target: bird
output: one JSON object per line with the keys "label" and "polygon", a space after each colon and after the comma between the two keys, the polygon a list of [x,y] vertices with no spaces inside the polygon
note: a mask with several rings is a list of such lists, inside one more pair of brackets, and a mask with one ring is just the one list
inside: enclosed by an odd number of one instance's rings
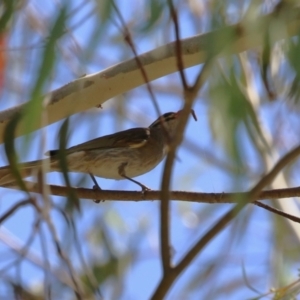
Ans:
{"label": "bird", "polygon": [[[77,145],[64,150],[66,157],[68,172],[86,173],[90,175],[94,183],[94,188],[101,189],[94,176],[102,178],[113,179],[119,180],[124,179],[130,180],[141,187],[142,191],[151,190],[147,187],[133,178],[149,172],[153,169],[161,162],[168,152],[169,145],[176,132],[180,117],[183,110],[176,112],[169,112],[164,114],[155,120],[149,127],[143,128],[133,128],[97,138]],[[44,159],[19,164],[19,169],[22,177],[26,178],[37,172],[41,167]],[[60,150],[51,150],[45,154],[49,157],[49,168],[48,172],[61,172],[60,157]],[[8,186],[12,184],[16,181],[9,165],[0,168],[0,186]],[[197,122],[197,119],[194,110],[190,110],[192,115]]]}

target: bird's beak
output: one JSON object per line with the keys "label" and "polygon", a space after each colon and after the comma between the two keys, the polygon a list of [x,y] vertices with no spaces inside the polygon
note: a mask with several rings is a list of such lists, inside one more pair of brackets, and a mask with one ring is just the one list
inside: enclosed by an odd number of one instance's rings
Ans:
{"label": "bird's beak", "polygon": [[192,109],[191,108],[191,113],[195,121],[197,121],[197,117],[194,110]]}

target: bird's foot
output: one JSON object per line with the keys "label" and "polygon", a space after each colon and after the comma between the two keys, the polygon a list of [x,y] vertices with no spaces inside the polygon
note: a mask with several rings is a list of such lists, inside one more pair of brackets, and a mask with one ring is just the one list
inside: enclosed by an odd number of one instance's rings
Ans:
{"label": "bird's foot", "polygon": [[[102,190],[98,184],[93,186],[93,190],[97,191]],[[93,201],[98,204],[98,203],[102,202],[106,201],[102,199],[101,200],[97,199],[94,199]]]}
{"label": "bird's foot", "polygon": [[[97,191],[102,190],[95,178],[90,172],[89,174],[94,183],[93,190]],[[104,202],[106,200],[100,199],[102,200],[96,199],[92,200],[96,203]]]}
{"label": "bird's foot", "polygon": [[144,193],[147,191],[151,191],[151,189],[146,186],[142,184],[140,185],[142,189],[143,194]]}

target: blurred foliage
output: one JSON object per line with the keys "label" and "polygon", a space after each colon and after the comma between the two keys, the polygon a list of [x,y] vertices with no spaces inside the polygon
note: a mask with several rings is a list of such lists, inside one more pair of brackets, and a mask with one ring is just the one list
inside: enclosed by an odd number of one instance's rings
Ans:
{"label": "blurred foliage", "polygon": [[4,133],[4,143],[5,153],[12,172],[12,173],[16,179],[18,185],[23,191],[27,191],[28,193],[26,186],[23,181],[21,173],[19,169],[18,162],[18,156],[16,152],[15,146],[14,139],[16,128],[18,125],[21,119],[22,115],[20,113],[15,115],[14,115],[7,125],[6,129]]}
{"label": "blurred foliage", "polygon": [[16,0],[3,0],[0,7],[1,11],[0,24],[0,34],[7,29],[8,25],[16,10],[18,1]]}
{"label": "blurred foliage", "polygon": [[49,80],[56,62],[55,51],[56,46],[59,39],[63,34],[65,29],[67,8],[64,7],[59,10],[58,14],[54,18],[53,25],[50,25],[49,31],[49,35],[46,40],[43,53],[41,55],[41,60],[39,68],[37,72],[36,81],[30,96],[30,101],[28,101],[26,106],[24,110],[24,133],[31,132],[34,127],[34,122],[41,122],[43,104],[44,100],[43,94],[45,89],[45,85]]}
{"label": "blurred foliage", "polygon": [[143,28],[142,26],[141,31],[147,33],[150,29],[155,28],[155,25],[156,23],[162,15],[162,14],[165,10],[166,6],[166,1],[158,0],[152,0],[154,1],[149,1],[144,5],[149,6],[144,10],[149,12],[149,16],[146,20],[145,24],[142,24]]}
{"label": "blurred foliage", "polygon": [[300,31],[298,35],[298,36],[293,39],[292,38],[289,44],[288,55],[289,56],[287,56],[290,63],[290,65],[293,70],[295,75],[294,76],[293,82],[290,89],[290,96],[292,97],[298,102],[300,94],[299,95],[300,89],[299,90],[300,74],[300,67],[298,63],[297,63],[299,58],[300,44],[299,40],[300,36]]}
{"label": "blurred foliage", "polygon": [[[243,163],[246,163],[245,158],[243,155],[243,145],[240,145],[241,135],[249,136],[253,142],[253,146],[256,147],[258,138],[266,145],[260,129],[256,114],[248,100],[242,91],[232,70],[230,70],[229,78],[225,78],[221,73],[220,78],[214,75],[214,80],[211,84],[209,92],[210,92],[211,104],[209,108],[211,110],[209,114],[210,118],[210,124],[215,140],[221,139],[222,146],[227,150],[229,157],[233,157],[233,163],[243,168]],[[256,149],[257,153],[260,153],[260,149]]]}
{"label": "blurred foliage", "polygon": [[[217,33],[204,40],[208,58],[220,55],[198,96],[194,107],[199,119],[198,127],[186,131],[186,140],[178,154],[175,190],[188,188],[194,191],[217,192],[247,190],[273,165],[275,159],[299,143],[300,129],[299,123],[300,35],[274,42],[273,37],[275,30],[287,30],[280,15],[299,9],[293,1],[173,0],[179,22],[180,35],[184,38],[218,29]],[[34,122],[44,122],[46,117],[43,109],[49,99],[45,99],[44,94],[77,78],[109,67],[133,56],[124,36],[121,22],[111,0],[83,1],[20,1],[4,0],[0,5],[0,31],[2,44],[0,66],[5,76],[0,102],[1,111],[29,100],[22,114],[12,118],[5,131],[3,157],[6,157],[19,186],[26,191],[18,165],[18,161],[38,159],[43,156],[45,140],[50,140],[51,147],[59,149],[63,181],[57,176],[49,179],[69,187],[81,185],[91,188],[91,182],[69,173],[64,149],[73,143],[78,143],[108,133],[107,128],[115,129],[120,124],[128,127],[149,125],[156,117],[147,91],[143,86],[105,103],[100,119],[97,109],[70,118],[43,131],[28,135],[25,139],[14,139],[15,128],[20,125],[25,134],[30,132]],[[149,298],[161,278],[158,233],[158,211],[156,203],[126,203],[102,202],[98,204],[78,199],[71,192],[66,202],[58,197],[30,195],[30,205],[16,208],[10,218],[5,218],[5,226],[11,231],[0,233],[0,239],[12,252],[1,244],[0,277],[0,298],[33,299],[75,299],[74,282],[79,281],[86,299],[134,299]],[[169,299],[222,299],[226,297],[232,299],[296,299],[299,294],[299,257],[300,231],[299,227],[258,208],[249,207],[208,246],[175,284],[168,295]],[[167,1],[155,0],[126,2],[115,0],[139,54],[174,40],[175,32]],[[199,238],[209,230],[228,209],[228,205],[179,203],[171,211],[172,254],[176,263]],[[231,45],[240,32],[228,26],[242,20],[243,26],[256,27],[258,18],[275,10],[277,14],[270,28],[258,28],[266,34],[262,45],[256,49],[249,49],[241,54],[231,54]],[[177,73],[150,83],[164,112],[183,107],[181,82]],[[1,203],[5,212],[17,202],[21,202],[24,194],[1,189]],[[299,183],[298,163],[294,163],[294,172],[288,172],[273,187],[295,185]],[[200,67],[185,70],[188,82],[193,82]],[[106,183],[105,188],[126,189],[126,183]],[[147,178],[154,187],[162,173],[151,173]],[[299,215],[299,202],[293,202],[289,211]],[[282,210],[286,202],[269,203]],[[25,253],[19,240],[20,236],[26,247]],[[65,256],[59,253],[57,239]],[[32,262],[36,267],[29,266],[28,261]]]}
{"label": "blurred foliage", "polygon": [[79,210],[80,212],[80,203],[78,198],[74,191],[71,189],[71,185],[68,170],[67,153],[66,151],[67,145],[69,138],[68,129],[69,131],[69,118],[67,118],[63,123],[61,126],[59,133],[59,148],[57,156],[58,155],[60,168],[62,171],[65,183],[65,184],[68,188],[69,192],[68,199],[66,206],[67,211],[71,210],[71,211],[75,208]]}

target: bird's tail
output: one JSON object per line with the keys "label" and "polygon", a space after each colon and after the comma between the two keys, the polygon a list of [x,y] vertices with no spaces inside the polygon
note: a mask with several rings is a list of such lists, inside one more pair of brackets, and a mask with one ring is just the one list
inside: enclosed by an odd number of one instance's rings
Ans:
{"label": "bird's tail", "polygon": [[[42,165],[43,160],[38,160],[30,162],[27,163],[19,164],[19,170],[21,174],[22,178],[25,178],[36,174],[40,169]],[[0,186],[3,186],[12,184],[16,182],[16,179],[12,171],[10,166],[5,166],[0,168]]]}

